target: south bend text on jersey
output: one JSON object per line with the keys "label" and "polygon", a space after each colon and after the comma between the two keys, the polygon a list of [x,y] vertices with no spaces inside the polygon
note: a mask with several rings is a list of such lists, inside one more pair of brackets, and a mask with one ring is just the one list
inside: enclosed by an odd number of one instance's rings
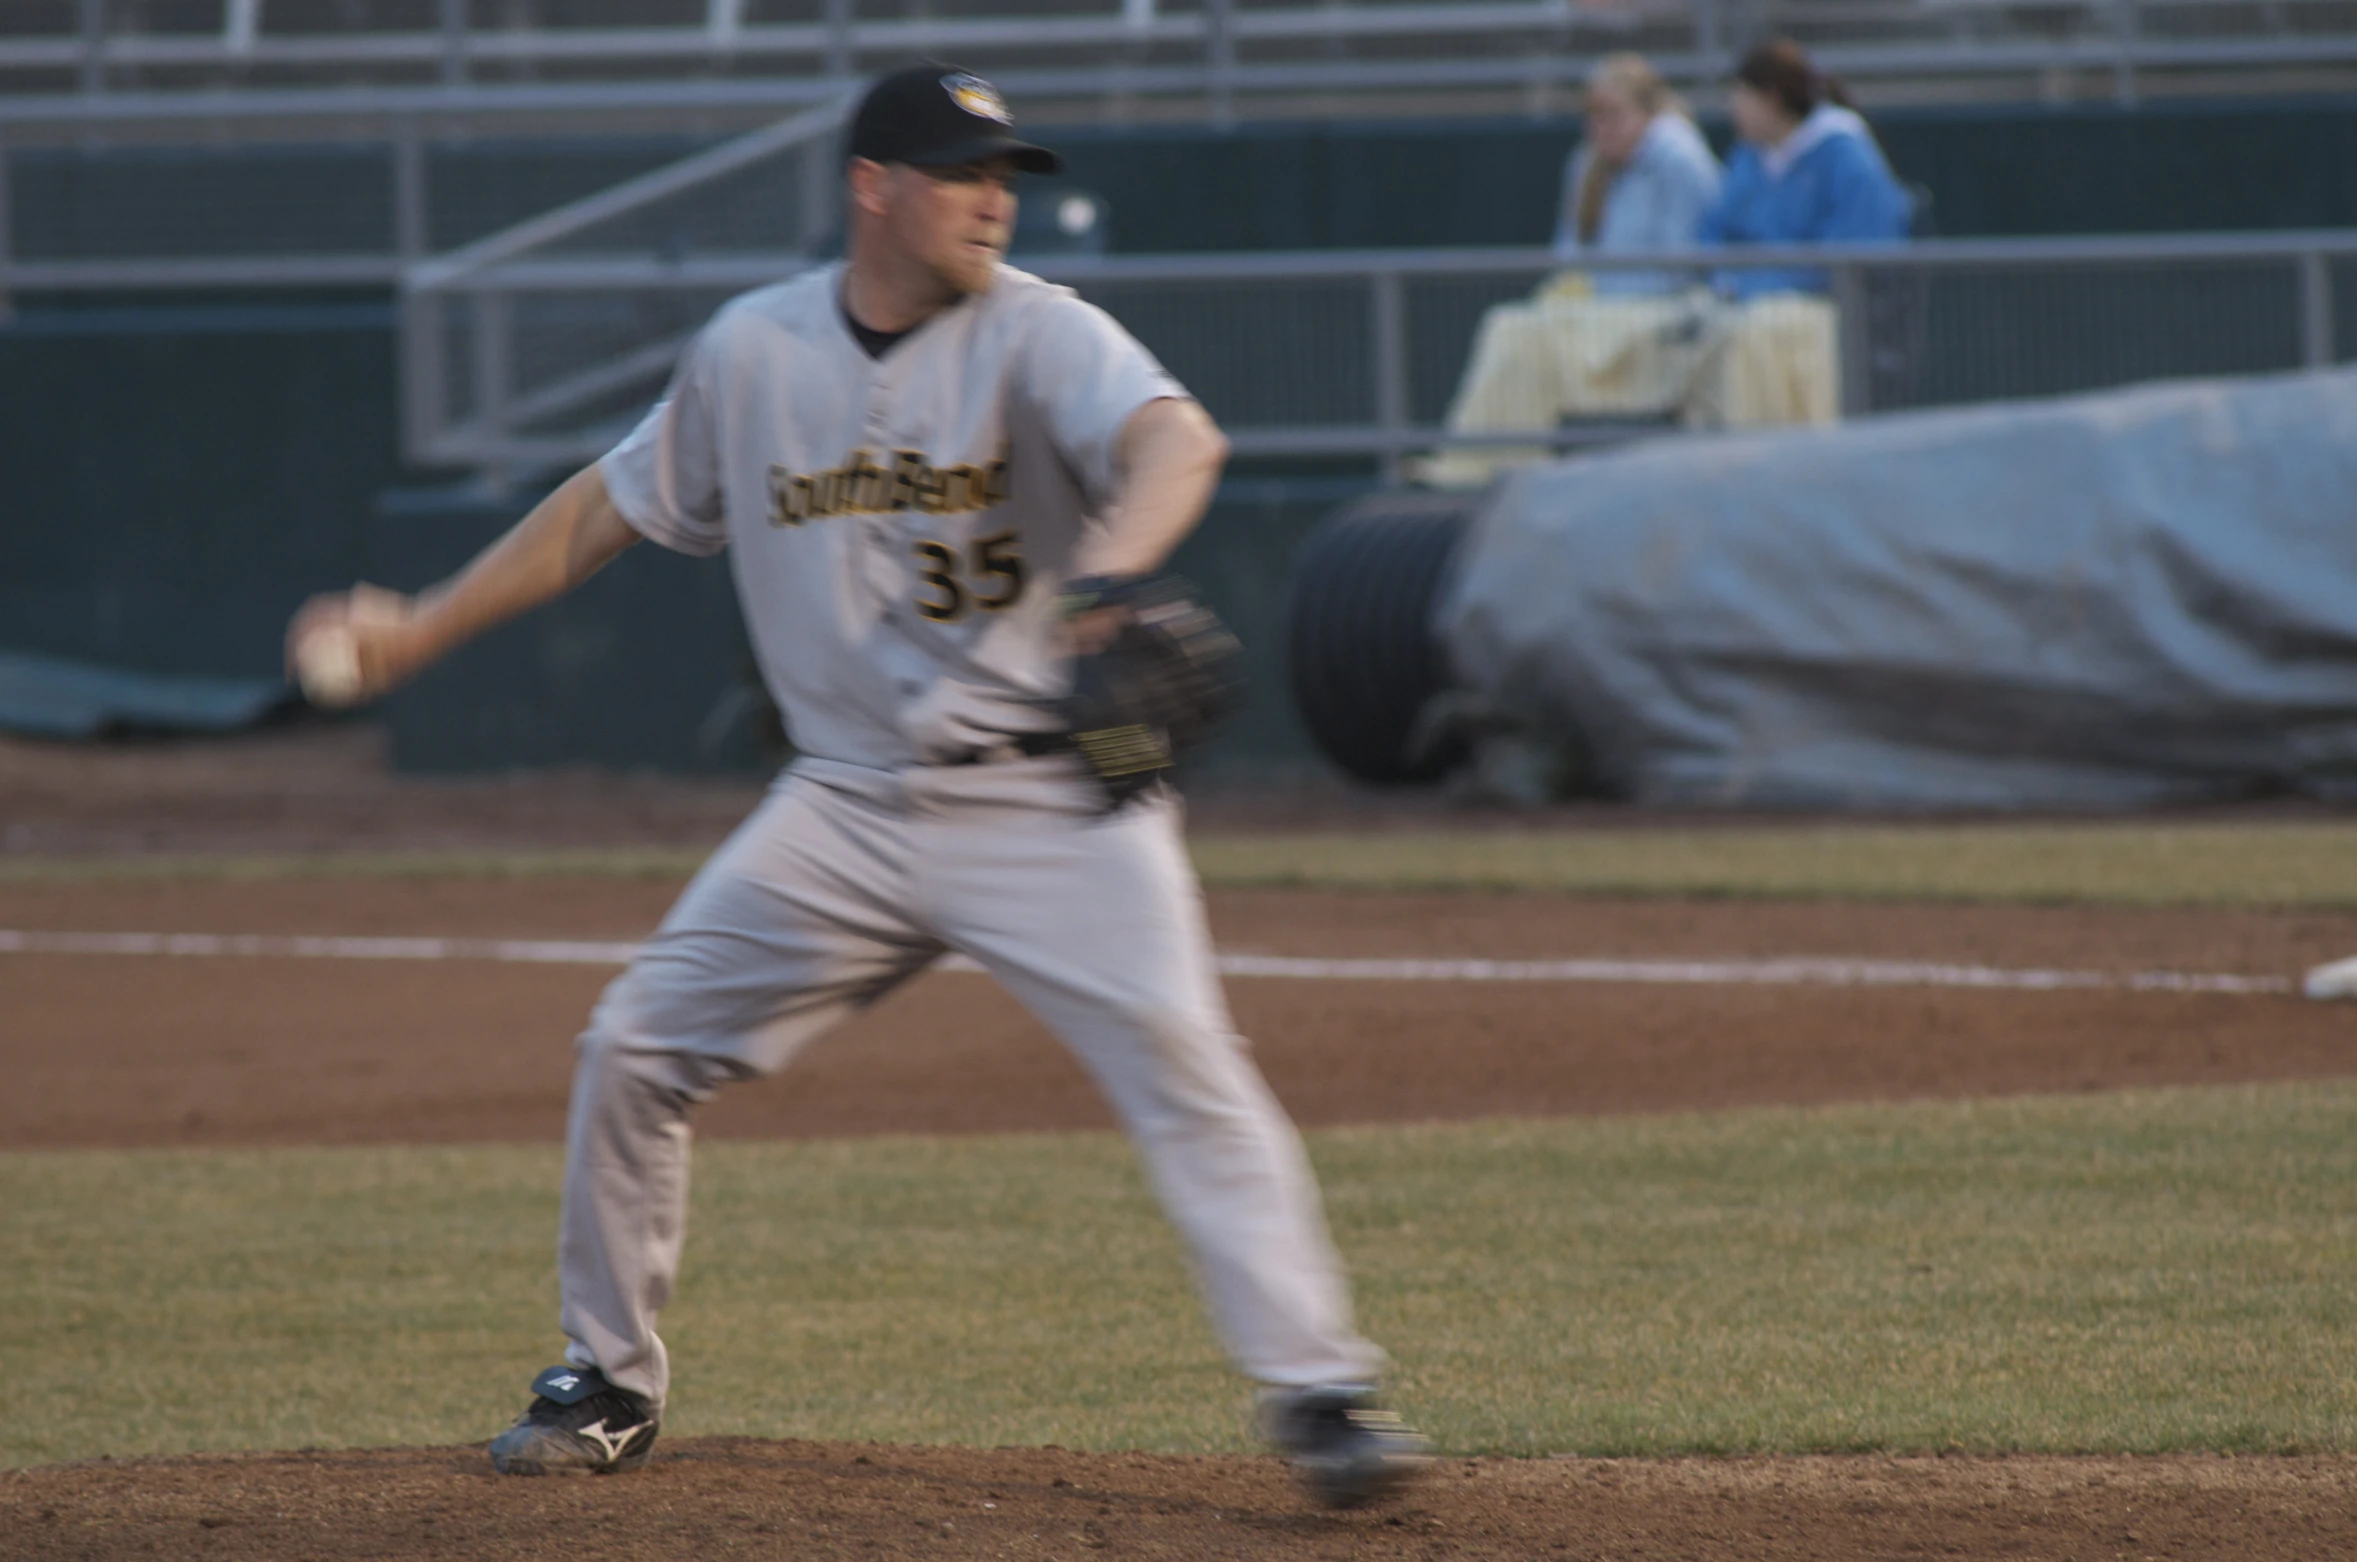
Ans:
{"label": "south bend text on jersey", "polygon": [[997,458],[986,465],[933,466],[920,450],[894,450],[889,468],[878,465],[868,449],[854,449],[842,466],[808,475],[775,464],[769,468],[770,519],[776,525],[799,525],[807,520],[851,514],[871,514],[913,510],[928,514],[956,514],[988,510],[1011,497],[1007,448],[1002,446]]}

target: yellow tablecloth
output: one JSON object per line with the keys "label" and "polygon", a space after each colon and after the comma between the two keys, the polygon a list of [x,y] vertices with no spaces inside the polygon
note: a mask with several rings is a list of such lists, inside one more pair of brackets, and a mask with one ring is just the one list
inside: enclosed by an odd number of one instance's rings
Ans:
{"label": "yellow tablecloth", "polygon": [[[1839,410],[1838,319],[1830,302],[1808,295],[1771,295],[1740,304],[1723,301],[1701,289],[1671,297],[1598,298],[1559,281],[1526,302],[1496,306],[1486,314],[1446,425],[1452,432],[1501,433],[1552,431],[1568,418],[1673,414],[1684,427],[1703,429],[1834,423]],[[1549,458],[1545,446],[1445,449],[1422,463],[1414,475],[1438,487],[1484,487],[1503,467]]]}

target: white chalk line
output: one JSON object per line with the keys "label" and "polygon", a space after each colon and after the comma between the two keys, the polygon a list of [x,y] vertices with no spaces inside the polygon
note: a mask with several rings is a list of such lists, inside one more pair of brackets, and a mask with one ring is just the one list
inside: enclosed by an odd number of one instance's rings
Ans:
{"label": "white chalk line", "polygon": [[[1306,980],[1952,988],[2027,991],[2105,990],[2234,994],[2281,994],[2295,990],[2288,977],[2160,970],[2127,973],[1839,958],[1791,958],[1693,961],[1584,959],[1528,961],[1465,959],[1337,959],[1225,953],[1217,961],[1222,976]],[[628,963],[639,946],[621,942],[449,938],[0,931],[0,953],[214,957],[225,956],[620,966]],[[971,971],[982,967],[963,956],[948,956],[938,968]]]}
{"label": "white chalk line", "polygon": [[238,956],[427,961],[465,960],[549,964],[625,965],[637,951],[633,943],[526,940],[492,940],[410,937],[376,937],[0,931],[0,953],[197,956]]}

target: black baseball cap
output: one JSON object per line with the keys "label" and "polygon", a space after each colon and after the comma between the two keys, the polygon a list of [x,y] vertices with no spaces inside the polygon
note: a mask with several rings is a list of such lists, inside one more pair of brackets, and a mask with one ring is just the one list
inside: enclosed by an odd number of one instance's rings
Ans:
{"label": "black baseball cap", "polygon": [[846,148],[848,156],[925,167],[951,167],[1006,155],[1023,173],[1054,174],[1062,169],[1062,159],[1053,152],[1015,137],[1012,117],[996,88],[980,76],[952,65],[928,62],[883,76],[869,91],[853,117]]}

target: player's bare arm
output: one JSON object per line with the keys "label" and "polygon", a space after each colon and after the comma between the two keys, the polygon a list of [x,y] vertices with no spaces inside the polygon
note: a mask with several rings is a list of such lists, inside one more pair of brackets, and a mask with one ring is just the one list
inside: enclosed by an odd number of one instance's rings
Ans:
{"label": "player's bare arm", "polygon": [[1229,454],[1228,441],[1201,406],[1192,400],[1165,398],[1148,402],[1127,419],[1116,444],[1117,491],[1101,527],[1082,546],[1075,562],[1078,574],[1120,577],[1140,576],[1160,567],[1197,524],[1208,507]]}
{"label": "player's bare arm", "polygon": [[[1123,580],[1150,574],[1165,562],[1206,513],[1229,454],[1228,441],[1198,402],[1166,397],[1146,403],[1128,418],[1115,445],[1118,488],[1101,527],[1084,542],[1076,558],[1076,575]],[[1110,636],[1117,616],[1115,610],[1101,610],[1076,616],[1071,627],[1075,647],[1084,652],[1100,649]]]}
{"label": "player's bare arm", "polygon": [[570,478],[454,577],[413,597],[365,584],[308,600],[291,621],[286,642],[289,672],[301,673],[324,635],[348,635],[358,683],[343,704],[379,696],[471,638],[577,587],[640,538],[611,503],[601,471],[593,465]]}

